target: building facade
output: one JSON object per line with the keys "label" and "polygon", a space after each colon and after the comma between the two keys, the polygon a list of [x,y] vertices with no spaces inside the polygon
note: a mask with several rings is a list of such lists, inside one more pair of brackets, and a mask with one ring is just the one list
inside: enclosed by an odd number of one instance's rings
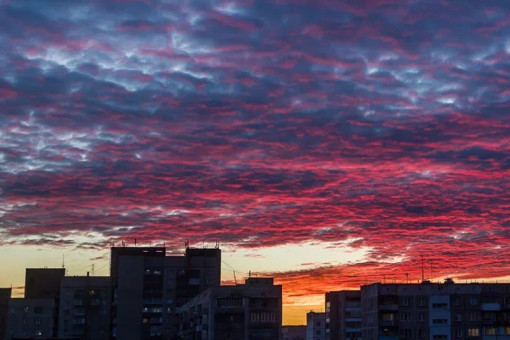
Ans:
{"label": "building facade", "polygon": [[378,283],[361,287],[362,315],[362,338],[368,340],[379,339],[429,339],[438,340],[461,339],[487,339],[510,340],[510,284],[484,284],[480,283],[464,284],[455,284],[450,279],[443,284],[431,283],[427,281],[421,284],[384,284]]}
{"label": "building facade", "polygon": [[8,329],[6,338],[7,340],[20,338],[30,338],[49,339],[57,336],[55,331],[56,317],[56,311],[57,307],[53,298],[12,298],[10,302],[9,311]]}
{"label": "building facade", "polygon": [[325,340],[357,340],[361,339],[361,291],[345,290],[343,291],[326,292],[325,301],[325,313],[326,317],[325,322]]}
{"label": "building facade", "polygon": [[180,325],[179,334],[181,339],[192,340],[198,339],[207,340],[279,340],[283,337],[281,332],[282,312],[282,285],[274,285],[272,278],[248,278],[243,285],[211,287],[184,305],[179,309],[180,317]]}
{"label": "building facade", "polygon": [[59,321],[58,334],[60,338],[77,338],[85,340],[108,340],[110,337],[110,315],[112,296],[111,281],[110,277],[96,277],[88,276],[66,277],[62,280],[61,289]]}
{"label": "building facade", "polygon": [[0,339],[5,339],[7,333],[8,321],[9,311],[9,307],[11,296],[11,288],[0,288]]}
{"label": "building facade", "polygon": [[325,340],[325,313],[319,313],[311,311],[311,312],[307,313],[306,339],[307,340]]}
{"label": "building facade", "polygon": [[176,309],[207,288],[220,285],[221,269],[221,249],[195,249],[187,248],[184,256],[165,256],[165,248],[126,248],[112,248],[112,279],[114,286],[114,326],[112,331],[114,336],[121,340],[160,339],[176,339],[178,330],[178,315]]}
{"label": "building facade", "polygon": [[289,326],[282,326],[282,340],[306,340],[306,326],[304,325],[293,325]]}

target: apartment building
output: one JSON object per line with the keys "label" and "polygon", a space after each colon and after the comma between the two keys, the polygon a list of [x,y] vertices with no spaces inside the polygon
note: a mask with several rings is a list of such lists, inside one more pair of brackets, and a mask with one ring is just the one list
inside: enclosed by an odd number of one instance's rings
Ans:
{"label": "apartment building", "polygon": [[326,293],[325,298],[325,340],[357,340],[361,339],[361,292],[358,290],[344,290],[340,291],[335,291]]}
{"label": "apartment building", "polygon": [[177,255],[167,256],[165,247],[143,248],[116,247],[112,249],[112,258],[111,273],[114,290],[112,328],[113,336],[123,340],[158,339],[172,339],[177,336],[179,319],[176,309],[209,287],[219,286],[221,272],[221,249],[213,248],[196,249],[187,248],[184,255]]}
{"label": "apartment building", "polygon": [[8,323],[9,307],[10,302],[11,298],[11,288],[0,288],[0,339],[5,339],[7,332]]}
{"label": "apartment building", "polygon": [[385,340],[394,339],[428,339],[439,340],[462,339],[510,339],[510,284],[475,283],[467,284],[456,284],[451,280],[446,280],[444,284],[432,283],[425,281],[421,284],[385,284],[377,283],[361,287],[362,327],[362,335],[365,340],[381,339]]}
{"label": "apartment building", "polygon": [[192,340],[198,339],[209,340],[277,340],[282,338],[281,326],[282,320],[282,285],[274,285],[272,278],[248,278],[244,284],[232,286],[223,286],[213,287],[208,289],[178,309],[180,316],[180,325],[179,334],[181,339]]}
{"label": "apartment building", "polygon": [[78,338],[84,340],[108,340],[110,337],[110,315],[112,295],[111,282],[110,277],[88,276],[64,277],[61,282],[60,303],[59,323],[58,332],[59,338]]}
{"label": "apartment building", "polygon": [[325,313],[319,313],[311,311],[307,313],[306,337],[306,340],[325,340]]}

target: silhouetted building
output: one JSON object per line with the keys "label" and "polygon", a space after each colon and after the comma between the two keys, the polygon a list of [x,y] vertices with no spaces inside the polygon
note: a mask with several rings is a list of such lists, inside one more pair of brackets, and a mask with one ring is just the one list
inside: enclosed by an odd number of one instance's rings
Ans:
{"label": "silhouetted building", "polygon": [[510,284],[484,284],[480,283],[464,284],[455,284],[450,279],[443,284],[430,283],[426,281],[422,284],[385,284],[377,283],[361,287],[362,313],[362,334],[364,340],[387,339],[499,339],[510,339]]}
{"label": "silhouetted building", "polygon": [[207,288],[219,285],[221,272],[221,249],[186,249],[185,256],[165,256],[165,248],[123,248],[112,248],[112,276],[114,287],[114,316],[115,324],[113,330],[113,335],[122,340],[138,339],[176,339],[178,328],[178,317],[176,309]]}
{"label": "silhouetted building", "polygon": [[58,310],[60,295],[60,290],[61,282],[65,275],[65,268],[27,268],[25,276],[25,289],[24,298],[11,299],[9,317],[8,333],[7,338],[23,338],[36,337],[42,339],[47,339],[57,336],[58,318]]}
{"label": "silhouetted building", "polygon": [[325,340],[325,313],[319,313],[311,311],[311,312],[307,313],[306,339],[307,340]]}
{"label": "silhouetted building", "polygon": [[96,277],[88,276],[67,277],[63,278],[61,287],[60,308],[58,333],[59,338],[72,337],[78,338],[84,340],[106,340],[110,338],[110,318],[111,302],[112,298],[111,293],[111,281],[110,277]]}
{"label": "silhouetted building", "polygon": [[0,288],[0,339],[5,339],[7,332],[9,307],[11,296],[11,288]]}
{"label": "silhouetted building", "polygon": [[[111,333],[113,338],[117,338],[118,324],[118,313],[121,312],[121,322],[129,324],[134,322],[135,325],[141,324],[142,320],[139,316],[138,305],[131,307],[129,305],[129,300],[123,299],[121,307],[128,310],[119,310],[119,259],[122,257],[127,257],[142,258],[148,257],[152,258],[159,257],[165,257],[166,253],[166,247],[111,247],[110,264],[110,275],[112,282],[113,295],[111,315]],[[121,284],[122,288],[122,295],[129,297],[129,287],[125,287],[127,282]],[[135,288],[133,287],[135,291],[138,290],[143,289],[143,281],[141,285],[138,281]],[[130,274],[126,268],[127,272],[123,272],[122,279],[126,281],[126,274]],[[134,314],[134,318],[129,318],[132,309]],[[142,339],[141,334],[137,339]],[[138,276],[140,273],[134,274]]]}
{"label": "silhouetted building", "polygon": [[281,328],[282,316],[282,285],[273,285],[273,278],[248,278],[244,285],[211,287],[180,308],[180,333],[181,339],[189,340],[194,339],[213,340],[277,340],[282,338]]}
{"label": "silhouetted building", "polygon": [[325,340],[357,340],[361,339],[361,293],[359,290],[355,291],[352,290],[348,291],[342,291],[326,292],[325,319]]}
{"label": "silhouetted building", "polygon": [[158,257],[162,257],[166,256],[166,247],[111,247],[110,270],[110,275],[113,281],[117,281],[118,274],[118,270],[119,258],[122,256],[139,256]]}
{"label": "silhouetted building", "polygon": [[306,340],[306,326],[302,325],[294,325],[290,326],[282,326],[282,340]]}
{"label": "silhouetted building", "polygon": [[62,279],[65,275],[65,268],[27,268],[25,276],[25,290],[24,297],[29,299],[36,298],[48,298],[59,299],[60,295],[60,288]]}
{"label": "silhouetted building", "polygon": [[56,313],[56,308],[55,299],[51,298],[12,298],[10,302],[9,311],[9,315],[7,335],[6,339],[27,338],[49,339],[56,337],[55,328],[56,321],[55,317]]}

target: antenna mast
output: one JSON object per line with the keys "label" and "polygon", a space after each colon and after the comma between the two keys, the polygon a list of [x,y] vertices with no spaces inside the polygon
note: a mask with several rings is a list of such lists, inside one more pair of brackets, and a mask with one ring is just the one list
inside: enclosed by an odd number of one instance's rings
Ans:
{"label": "antenna mast", "polygon": [[422,269],[422,283],[424,280],[424,264],[423,255],[421,255]]}

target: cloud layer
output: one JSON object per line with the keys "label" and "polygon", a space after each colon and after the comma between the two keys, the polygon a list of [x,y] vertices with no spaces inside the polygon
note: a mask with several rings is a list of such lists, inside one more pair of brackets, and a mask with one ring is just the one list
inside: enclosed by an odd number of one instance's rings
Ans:
{"label": "cloud layer", "polygon": [[29,244],[84,248],[104,247],[119,240],[164,241],[178,249],[184,241],[215,241],[248,248],[319,242],[348,242],[352,249],[370,249],[364,261],[345,265],[316,264],[317,268],[276,274],[292,294],[299,296],[359,284],[371,278],[409,273],[414,280],[420,277],[419,265],[422,254],[435,267],[435,276],[454,275],[463,279],[510,275],[510,183],[510,5],[503,1],[368,0],[360,1],[166,1],[119,0],[103,1],[5,1],[0,1],[0,161],[0,243],[5,244]]}

